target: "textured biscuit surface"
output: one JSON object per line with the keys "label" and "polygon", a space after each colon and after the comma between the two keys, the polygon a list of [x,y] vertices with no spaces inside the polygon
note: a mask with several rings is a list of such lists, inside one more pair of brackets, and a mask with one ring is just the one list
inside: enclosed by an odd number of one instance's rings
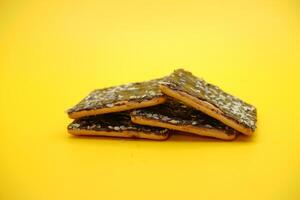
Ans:
{"label": "textured biscuit surface", "polygon": [[129,114],[126,112],[119,113],[113,113],[95,116],[89,116],[74,120],[68,127],[68,133],[75,135],[94,135],[101,136],[124,137],[131,137],[151,139],[158,140],[163,140],[168,138],[169,134],[168,130],[164,128],[160,128],[135,124],[131,122]]}
{"label": "textured biscuit surface", "polygon": [[161,87],[162,92],[177,99],[182,101],[187,104],[221,121],[225,124],[245,134],[250,135],[256,128],[256,124],[257,116],[255,107],[243,101],[236,97],[225,92],[218,87],[207,82],[182,69],[178,69],[180,70],[176,70],[161,83]]}
{"label": "textured biscuit surface", "polygon": [[136,110],[131,113],[132,121],[136,123],[167,128],[192,133],[199,135],[213,137],[226,140],[233,140],[236,136],[236,131],[213,118],[191,107],[170,99],[168,99],[166,103],[155,106]]}
{"label": "textured biscuit surface", "polygon": [[102,89],[98,89],[93,91],[79,103],[67,111],[70,118],[76,119],[81,117],[114,112],[118,112],[132,109],[145,107],[150,106],[157,105],[165,101],[165,97],[161,92],[159,88],[159,82],[163,79],[156,79],[152,80],[143,82],[133,83]]}

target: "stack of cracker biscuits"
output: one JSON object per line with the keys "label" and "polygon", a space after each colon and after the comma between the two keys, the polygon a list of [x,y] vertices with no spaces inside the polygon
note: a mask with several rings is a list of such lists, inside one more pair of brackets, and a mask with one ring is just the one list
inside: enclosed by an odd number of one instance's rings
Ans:
{"label": "stack of cracker biscuits", "polygon": [[177,69],[171,75],[161,78],[143,82],[133,83],[101,89],[94,90],[79,103],[67,111],[69,117],[75,120],[68,127],[68,133],[75,135],[88,135],[150,139],[155,140],[165,140],[175,131],[183,134],[187,133],[224,140],[234,140],[239,134],[252,135],[256,128],[257,115],[256,108],[236,97],[225,92],[217,86],[211,84],[183,69]]}

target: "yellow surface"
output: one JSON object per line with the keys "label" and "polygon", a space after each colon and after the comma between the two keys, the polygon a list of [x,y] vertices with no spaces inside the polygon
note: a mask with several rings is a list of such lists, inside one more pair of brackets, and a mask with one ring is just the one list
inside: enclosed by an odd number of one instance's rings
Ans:
{"label": "yellow surface", "polygon": [[[300,150],[299,99],[300,33],[300,4],[298,0],[250,1],[171,1],[94,1],[1,1],[0,8],[0,200],[109,199],[251,199],[300,199]],[[243,137],[233,142],[223,142],[195,137],[175,136],[164,142],[103,138],[73,138],[66,133],[66,126],[71,121],[64,112],[93,89],[134,81],[138,81],[164,76],[177,67],[182,67],[257,106],[259,120],[257,132],[250,138]]]}

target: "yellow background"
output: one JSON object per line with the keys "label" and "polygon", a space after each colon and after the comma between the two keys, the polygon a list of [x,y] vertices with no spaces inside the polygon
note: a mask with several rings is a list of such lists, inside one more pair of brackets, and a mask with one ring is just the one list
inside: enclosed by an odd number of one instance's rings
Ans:
{"label": "yellow background", "polygon": [[[248,1],[194,1],[190,0],[105,1],[0,1],[0,200],[101,199],[261,199],[300,199],[300,121],[299,111],[300,23],[300,4],[298,0]],[[241,137],[235,142],[224,142],[196,137],[175,136],[164,142],[103,138],[74,138],[67,134],[66,127],[71,121],[63,111],[72,106],[93,89],[135,81],[140,81],[164,76],[181,66],[258,107],[258,128],[253,138]]]}

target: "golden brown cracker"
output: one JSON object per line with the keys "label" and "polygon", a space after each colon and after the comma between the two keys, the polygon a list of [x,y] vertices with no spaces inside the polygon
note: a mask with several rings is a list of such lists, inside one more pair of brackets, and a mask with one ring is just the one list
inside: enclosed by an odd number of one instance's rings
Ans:
{"label": "golden brown cracker", "polygon": [[193,107],[198,110],[220,121],[238,131],[242,133],[247,135],[251,135],[255,131],[256,127],[257,116],[255,107],[225,92],[218,87],[206,82],[202,79],[195,76],[193,74],[182,69],[178,69],[180,70],[176,70],[161,83],[160,88],[163,93]]}
{"label": "golden brown cracker", "polygon": [[81,117],[88,116],[117,112],[146,107],[157,105],[165,102],[166,98],[161,92],[159,88],[159,82],[163,79],[157,79],[143,82],[133,83],[102,89],[95,90],[92,92],[80,102],[76,105],[67,111],[70,118],[76,119]]}
{"label": "golden brown cracker", "polygon": [[70,134],[77,135],[103,136],[119,137],[136,138],[142,138],[156,140],[164,140],[168,138],[169,134],[168,129],[154,127],[146,126],[135,124],[131,122],[129,114],[125,112],[119,113],[113,113],[95,116],[89,116],[74,120],[68,127],[68,131]]}
{"label": "golden brown cracker", "polygon": [[136,110],[131,113],[131,119],[134,123],[151,126],[161,127],[179,131],[191,133],[203,136],[212,137],[224,140],[232,140],[236,138],[237,132],[231,128],[227,126],[215,119],[191,107],[175,101],[173,100],[169,100],[163,104],[151,107]]}

